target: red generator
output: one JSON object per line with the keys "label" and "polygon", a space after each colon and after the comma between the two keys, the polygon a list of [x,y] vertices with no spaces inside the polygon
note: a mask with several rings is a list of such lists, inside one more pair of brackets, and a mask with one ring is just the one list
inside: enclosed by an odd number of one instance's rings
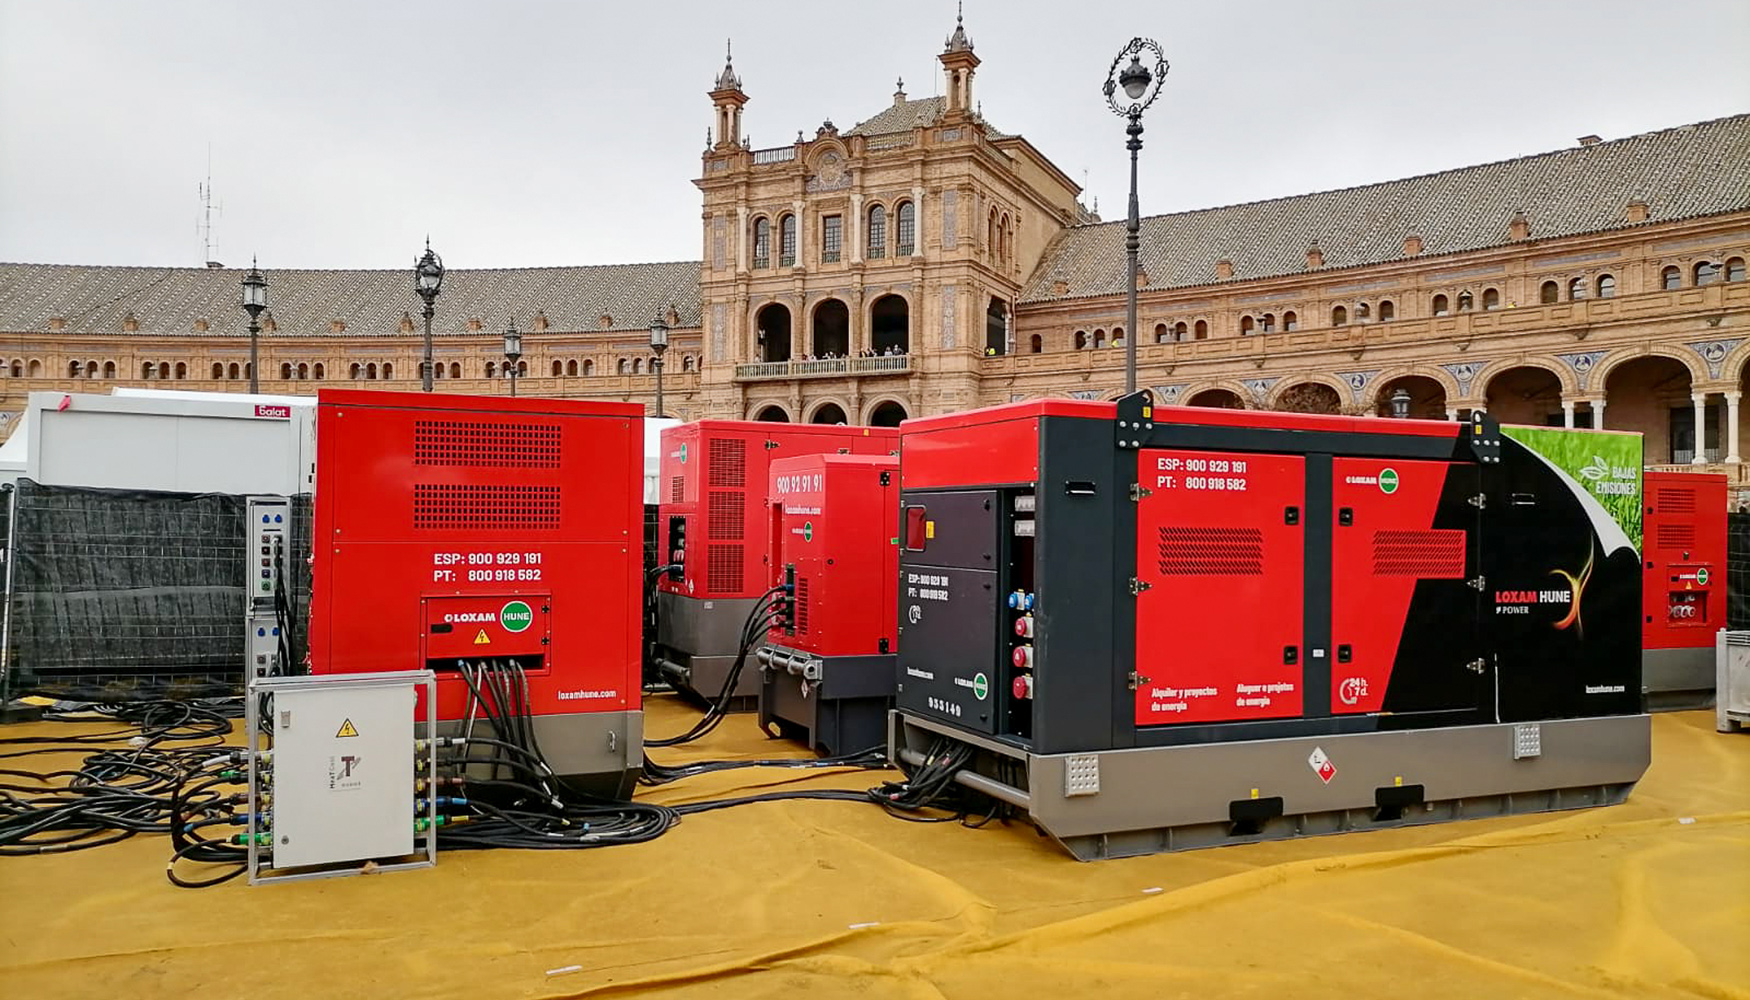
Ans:
{"label": "red generator", "polygon": [[759,722],[763,728],[798,739],[827,756],[854,753],[883,745],[894,688],[898,554],[898,461],[896,457],[833,454],[795,457],[772,462],[769,482],[771,582],[794,591],[790,612],[768,632],[767,645],[760,650]]}
{"label": "red generator", "polygon": [[453,725],[469,717],[470,694],[460,665],[518,666],[527,676],[535,739],[556,774],[600,794],[628,796],[641,765],[640,666],[642,410],[631,404],[323,389],[318,396],[310,643],[312,671],[319,674],[431,669],[438,673],[438,718]]}
{"label": "red generator", "polygon": [[1651,761],[1651,720],[1641,710],[1641,435],[1621,432],[1500,426],[1483,414],[1458,422],[1154,406],[1146,389],[1113,403],[1048,400],[906,421],[902,441],[897,670],[890,758],[1019,809],[1078,858],[1094,859],[1329,832],[1622,802]]}
{"label": "red generator", "polygon": [[[819,454],[898,454],[898,429],[833,425],[797,425],[767,422],[705,420],[668,428],[662,434],[658,551],[669,570],[659,578],[656,596],[657,636],[651,651],[657,673],[684,693],[714,702],[721,694],[739,650],[740,635],[756,605],[769,588],[767,497],[771,462],[793,456]],[[730,708],[754,709],[761,682],[751,662],[745,665],[731,697]]]}
{"label": "red generator", "polygon": [[1672,472],[1645,472],[1643,662],[1643,683],[1649,710],[1680,710],[1706,707],[1713,699],[1715,682],[1715,633],[1727,625],[1727,481],[1725,475]]}

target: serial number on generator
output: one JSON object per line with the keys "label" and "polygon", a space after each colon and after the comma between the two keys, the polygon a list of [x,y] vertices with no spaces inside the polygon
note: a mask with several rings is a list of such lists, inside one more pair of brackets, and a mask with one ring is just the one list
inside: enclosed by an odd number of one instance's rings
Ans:
{"label": "serial number on generator", "polygon": [[927,703],[930,709],[955,717],[960,717],[963,713],[962,708],[959,704],[932,696],[927,698]]}

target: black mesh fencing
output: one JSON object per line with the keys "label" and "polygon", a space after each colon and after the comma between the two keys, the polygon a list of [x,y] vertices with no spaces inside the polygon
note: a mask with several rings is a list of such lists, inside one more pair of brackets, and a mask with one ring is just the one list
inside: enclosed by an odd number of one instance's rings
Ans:
{"label": "black mesh fencing", "polygon": [[1728,596],[1727,619],[1728,628],[1735,630],[1750,629],[1750,513],[1734,513],[1728,514],[1728,567],[1727,580]]}
{"label": "black mesh fencing", "polygon": [[[21,480],[15,486],[7,555],[11,577],[6,603],[6,689],[10,697],[32,691],[104,700],[232,692],[243,684],[245,602],[252,562],[245,544],[245,498],[238,496],[57,487]],[[301,611],[308,608],[309,503],[305,497],[302,519],[294,504],[289,628],[296,663],[301,659],[305,631]]]}

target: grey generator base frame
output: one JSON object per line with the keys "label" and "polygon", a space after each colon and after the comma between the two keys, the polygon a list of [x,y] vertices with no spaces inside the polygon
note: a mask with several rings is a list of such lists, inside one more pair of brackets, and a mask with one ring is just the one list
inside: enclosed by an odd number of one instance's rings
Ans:
{"label": "grey generator base frame", "polygon": [[[889,716],[889,759],[914,768],[932,742],[944,736],[980,749],[976,763],[955,777],[959,783],[1025,810],[1034,822],[1078,860],[1090,861],[1315,835],[1618,804],[1624,801],[1651,763],[1651,719],[1647,714],[1042,755],[896,709]],[[1281,796],[1283,813],[1254,823],[1235,823],[1232,810],[1236,803]],[[1378,790],[1422,785],[1422,802],[1380,814]],[[1022,789],[989,776],[996,757],[1020,762],[1027,787]],[[1308,760],[1319,750],[1337,769],[1327,784]]]}
{"label": "grey generator base frame", "polygon": [[[660,591],[657,595],[657,644],[669,653],[659,662],[662,677],[683,692],[709,702],[718,697],[738,655],[740,632],[759,600],[755,598],[721,599],[701,599]],[[731,696],[730,711],[750,711],[756,709],[760,686],[759,666],[751,653]]]}
{"label": "grey generator base frame", "polygon": [[1644,650],[1642,656],[1643,691],[1647,709],[1651,711],[1682,711],[1709,708],[1715,701],[1715,648],[1711,645],[1702,648]]}
{"label": "grey generator base frame", "polygon": [[[642,766],[644,713],[640,710],[533,716],[533,736],[553,773],[576,789],[611,798],[630,799]],[[500,738],[491,724],[479,718],[470,729],[465,719],[437,723],[438,735],[451,737],[471,735],[478,738]],[[491,765],[476,764],[467,767],[470,777],[488,777]],[[486,756],[484,749],[477,756]]]}

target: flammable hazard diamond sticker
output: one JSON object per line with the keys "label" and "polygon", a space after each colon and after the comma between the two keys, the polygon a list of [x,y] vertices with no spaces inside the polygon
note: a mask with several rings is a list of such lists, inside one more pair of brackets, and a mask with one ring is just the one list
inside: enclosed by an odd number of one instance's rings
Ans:
{"label": "flammable hazard diamond sticker", "polygon": [[1325,784],[1329,784],[1333,779],[1336,773],[1336,769],[1333,763],[1321,747],[1315,747],[1308,759],[1308,764]]}

